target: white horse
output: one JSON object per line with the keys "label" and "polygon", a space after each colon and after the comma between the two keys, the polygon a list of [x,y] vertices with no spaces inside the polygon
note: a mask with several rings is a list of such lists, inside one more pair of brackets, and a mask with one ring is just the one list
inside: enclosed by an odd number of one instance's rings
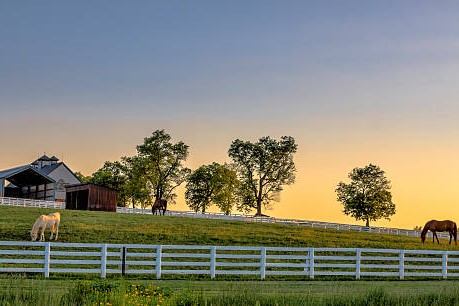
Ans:
{"label": "white horse", "polygon": [[51,228],[51,232],[50,241],[53,237],[53,234],[55,234],[55,240],[57,240],[58,236],[58,231],[60,220],[60,214],[59,212],[55,212],[48,215],[42,215],[37,218],[35,222],[31,231],[31,235],[32,241],[36,241],[37,239],[38,234],[38,230],[41,229],[40,241],[45,241],[45,238],[44,233],[46,228],[49,227]]}

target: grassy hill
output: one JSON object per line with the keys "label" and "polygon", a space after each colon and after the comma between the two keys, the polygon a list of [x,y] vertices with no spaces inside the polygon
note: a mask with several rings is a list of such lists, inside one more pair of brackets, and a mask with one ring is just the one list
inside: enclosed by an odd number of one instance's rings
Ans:
{"label": "grassy hill", "polygon": [[[322,229],[300,226],[203,219],[167,216],[158,216],[134,214],[123,214],[104,212],[61,210],[61,223],[59,233],[59,242],[112,243],[172,244],[231,245],[306,247],[327,247],[417,249],[459,250],[455,244],[449,245],[447,240],[441,240],[439,246],[430,242],[422,245],[419,238],[391,235]],[[0,240],[13,241],[29,241],[31,228],[36,218],[41,214],[47,214],[56,210],[47,209],[0,206]],[[46,232],[47,240],[50,232]]]}

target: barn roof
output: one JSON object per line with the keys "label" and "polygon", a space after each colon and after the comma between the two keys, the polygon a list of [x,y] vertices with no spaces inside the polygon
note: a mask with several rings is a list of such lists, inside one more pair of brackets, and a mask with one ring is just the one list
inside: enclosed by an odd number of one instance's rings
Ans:
{"label": "barn roof", "polygon": [[16,186],[20,187],[23,186],[31,186],[44,184],[56,182],[54,180],[31,165],[24,165],[26,166],[21,166],[1,171],[0,172],[0,179],[5,179]]}
{"label": "barn roof", "polygon": [[43,167],[38,170],[46,175],[48,175],[52,172],[57,168],[63,164],[62,162],[60,163],[59,163],[43,166]]}

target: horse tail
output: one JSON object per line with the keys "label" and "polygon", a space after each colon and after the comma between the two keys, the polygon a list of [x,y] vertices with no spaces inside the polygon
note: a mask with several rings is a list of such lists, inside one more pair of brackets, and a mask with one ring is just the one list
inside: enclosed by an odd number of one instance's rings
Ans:
{"label": "horse tail", "polygon": [[454,221],[453,223],[453,233],[456,244],[457,242],[457,225]]}

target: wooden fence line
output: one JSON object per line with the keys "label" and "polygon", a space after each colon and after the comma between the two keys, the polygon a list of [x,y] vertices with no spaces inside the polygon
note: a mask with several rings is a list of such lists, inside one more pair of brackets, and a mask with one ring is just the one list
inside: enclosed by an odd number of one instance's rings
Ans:
{"label": "wooden fence line", "polygon": [[63,202],[59,202],[43,200],[30,199],[22,198],[0,197],[0,205],[11,206],[33,207],[48,208],[65,209],[65,203]]}
{"label": "wooden fence line", "polygon": [[295,276],[310,279],[317,277],[351,277],[356,279],[367,278],[397,278],[402,280],[408,277],[435,277],[439,279],[455,278],[459,277],[459,251],[416,250],[346,248],[300,248],[232,246],[170,245],[119,244],[0,241],[0,273],[42,273],[47,279],[51,274],[66,273],[96,274],[105,279],[110,274],[146,274],[159,279],[164,275],[206,275],[212,279],[225,275],[242,276],[256,276],[263,280],[272,276],[281,277]]}

